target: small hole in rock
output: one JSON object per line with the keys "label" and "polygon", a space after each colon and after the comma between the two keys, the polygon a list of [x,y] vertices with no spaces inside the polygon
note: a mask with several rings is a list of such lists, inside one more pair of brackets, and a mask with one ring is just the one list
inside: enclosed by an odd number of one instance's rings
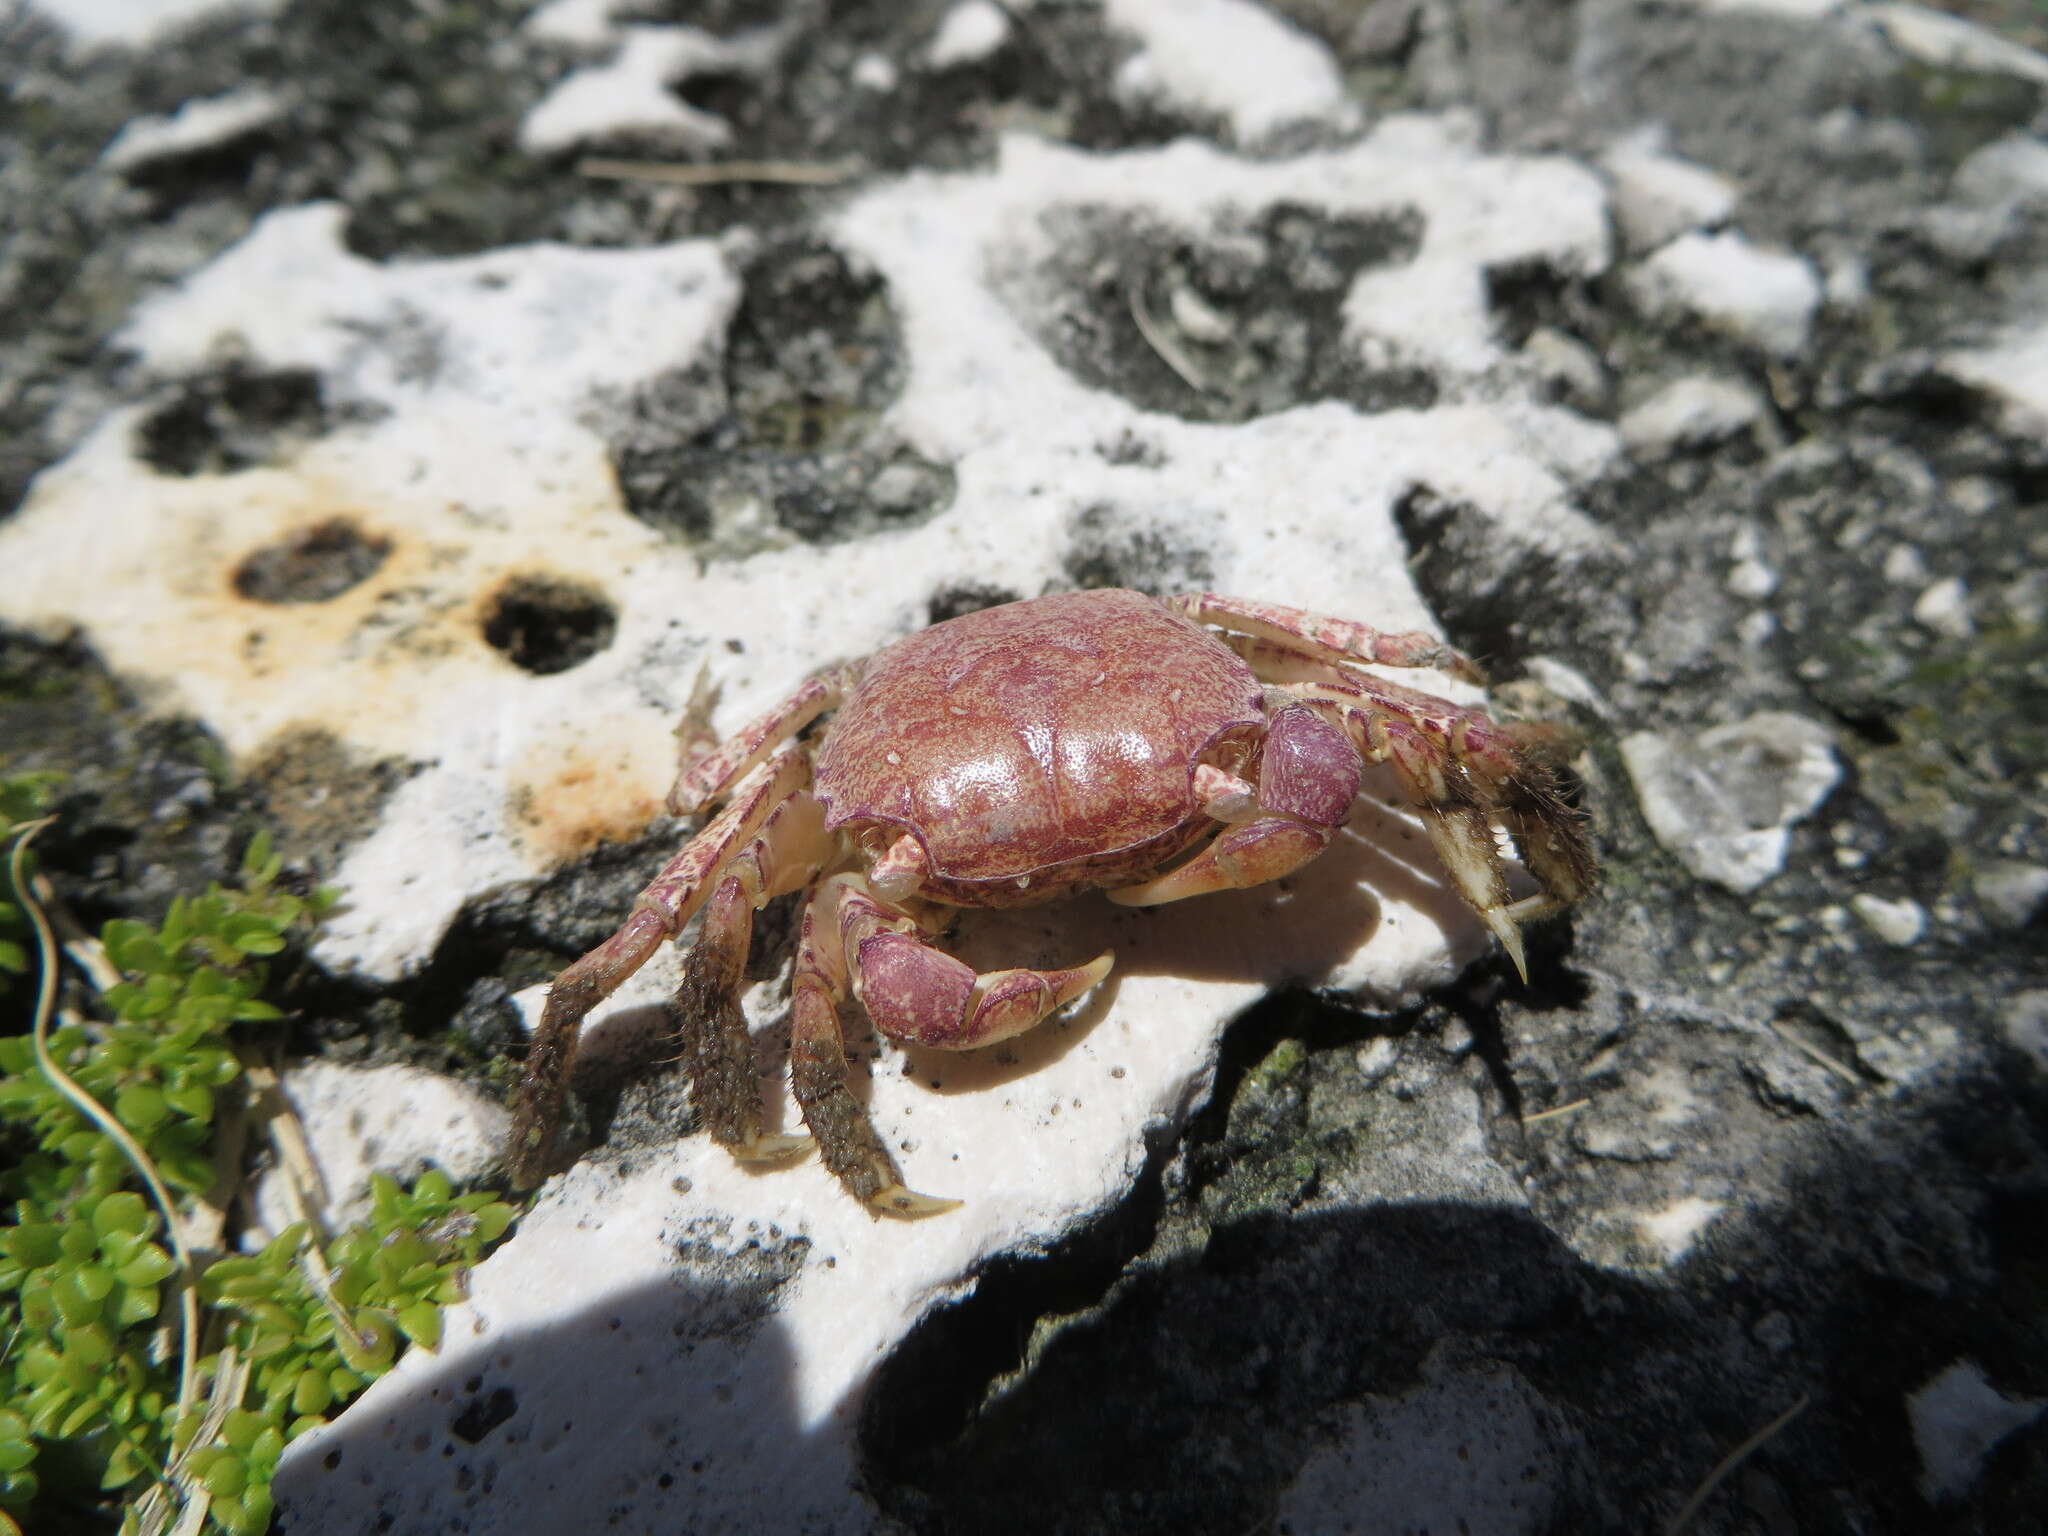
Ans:
{"label": "small hole in rock", "polygon": [[740,116],[758,92],[754,82],[743,74],[723,71],[708,71],[694,74],[672,89],[676,95],[689,106],[731,122]]}
{"label": "small hole in rock", "polygon": [[366,532],[348,517],[332,517],[249,553],[234,570],[233,586],[243,598],[275,605],[327,602],[361,583],[381,567],[393,546],[387,537]]}
{"label": "small hole in rock", "polygon": [[574,668],[608,647],[616,634],[617,616],[610,603],[594,589],[575,583],[549,578],[522,577],[509,582],[493,600],[483,626],[486,641],[521,669],[537,675],[550,675]]}
{"label": "small hole in rock", "polygon": [[454,1435],[472,1445],[477,1444],[516,1414],[518,1406],[515,1393],[509,1387],[495,1387],[483,1400],[469,1404],[451,1420],[450,1428]]}

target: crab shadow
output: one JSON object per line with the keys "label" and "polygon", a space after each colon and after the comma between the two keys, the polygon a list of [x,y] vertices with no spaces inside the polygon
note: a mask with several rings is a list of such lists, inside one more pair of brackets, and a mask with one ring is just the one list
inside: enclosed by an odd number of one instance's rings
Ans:
{"label": "crab shadow", "polygon": [[[1413,976],[1375,963],[1381,950],[1397,950],[1395,928],[1414,926],[1425,949],[1469,955],[1486,942],[1479,920],[1450,885],[1418,819],[1399,802],[1390,778],[1370,776],[1346,823],[1324,853],[1281,881],[1148,908],[1118,906],[1100,892],[1039,907],[960,910],[937,946],[983,973],[1017,967],[1054,968],[1081,963],[1108,950],[1116,960],[1111,975],[1074,1006],[1017,1038],[974,1050],[957,1052],[879,1041],[855,1002],[844,1007],[853,1093],[865,1105],[872,1095],[872,1074],[894,1060],[935,1093],[980,1093],[1036,1073],[1065,1057],[1115,1014],[1127,980],[1154,977],[1244,989],[1243,1003],[1275,987],[1335,987],[1390,1001],[1413,987]],[[675,1025],[665,998],[679,963],[668,949],[635,980],[643,1000],[594,1015],[578,1056],[575,1091],[597,1106],[594,1121],[606,1121],[623,1088],[677,1058]],[[784,1071],[788,1041],[787,1014],[754,1031],[764,1085]],[[785,1085],[764,1093],[773,1132],[795,1129]],[[772,1006],[783,1015],[786,993]]]}
{"label": "crab shadow", "polygon": [[[1282,987],[1345,987],[1370,995],[1378,982],[1371,951],[1396,923],[1427,925],[1453,953],[1468,953],[1484,940],[1477,917],[1449,885],[1414,817],[1364,796],[1327,851],[1280,882],[1148,908],[1120,907],[1099,893],[1040,908],[962,911],[940,946],[982,972],[1020,966],[1047,968],[1077,964],[1107,950],[1116,958],[1111,975],[1069,1011],[1014,1039],[965,1053],[904,1046],[903,1054],[918,1077],[942,1093],[976,1092],[1030,1075],[1063,1058],[1115,1012],[1126,980],[1159,977],[1245,988],[1247,1004],[1258,991]],[[1398,979],[1386,987],[1389,996],[1403,990]]]}
{"label": "crab shadow", "polygon": [[680,1533],[861,1527],[868,1517],[854,1486],[851,1447],[835,1416],[807,1426],[797,1408],[795,1355],[775,1309],[777,1282],[680,1272],[615,1292],[533,1328],[509,1329],[493,1339],[466,1333],[475,1320],[451,1312],[454,1333],[439,1356],[416,1352],[330,1426],[292,1447],[277,1473],[275,1531],[293,1536],[353,1536],[370,1530],[421,1533],[494,1530],[561,1532],[622,1528]]}

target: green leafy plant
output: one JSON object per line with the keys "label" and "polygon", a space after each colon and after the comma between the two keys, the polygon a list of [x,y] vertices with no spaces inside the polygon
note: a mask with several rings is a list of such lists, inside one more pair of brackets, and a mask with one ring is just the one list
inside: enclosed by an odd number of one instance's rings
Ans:
{"label": "green leafy plant", "polygon": [[[248,1088],[236,1027],[278,1021],[281,1012],[263,998],[265,962],[332,902],[326,891],[302,897],[277,885],[282,863],[260,833],[242,862],[240,885],[176,900],[158,926],[123,919],[105,925],[101,944],[123,978],[102,996],[110,1019],[49,1025],[56,985],[46,970],[32,1034],[0,1040],[0,1129],[22,1146],[0,1177],[13,1219],[0,1233],[0,1533],[38,1502],[119,1498],[124,1533],[166,1530],[178,1509],[203,1512],[211,1528],[247,1536],[269,1525],[271,1479],[283,1450],[390,1367],[404,1338],[434,1348],[443,1305],[460,1298],[465,1272],[508,1227],[515,1213],[488,1193],[456,1194],[445,1175],[430,1169],[409,1192],[377,1175],[370,1219],[321,1245],[299,1221],[251,1254],[193,1256],[178,1230],[188,1207],[238,1173],[218,1165],[213,1130],[225,1106]],[[57,1475],[43,1488],[43,1452],[62,1443]],[[18,880],[25,861],[18,845],[11,866]]]}

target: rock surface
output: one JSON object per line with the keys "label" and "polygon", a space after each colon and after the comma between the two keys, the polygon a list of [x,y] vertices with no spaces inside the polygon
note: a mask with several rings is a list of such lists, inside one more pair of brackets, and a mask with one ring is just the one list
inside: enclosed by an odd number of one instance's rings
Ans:
{"label": "rock surface", "polygon": [[[577,1111],[588,1150],[482,1267],[439,1355],[418,1353],[285,1464],[280,1527],[1168,1531],[1661,1529],[1729,1451],[1801,1403],[1689,1516],[1692,1532],[2020,1530],[2047,1499],[2045,906],[2048,759],[2046,60],[1958,18],[1894,4],[1511,5],[1485,0],[634,6],[583,0],[429,13],[339,4],[105,7],[41,0],[0,17],[0,65],[32,112],[0,129],[0,769],[68,772],[46,864],[84,918],[146,912],[229,868],[255,824],[347,899],[310,957],[284,968],[310,1121],[343,1129],[371,1071],[444,1074],[476,1155],[547,978],[607,932],[686,827],[660,818],[676,721],[702,672],[729,728],[815,668],[981,604],[1075,586],[1218,587],[1443,633],[1488,661],[1495,709],[1571,723],[1606,886],[1535,940],[1524,987],[1445,891],[1415,827],[1375,782],[1337,851],[1284,887],[1137,914],[1096,902],[965,921],[951,943],[977,964],[1060,962],[1115,945],[1118,979],[1038,1034],[973,1057],[870,1050],[864,1091],[916,1184],[969,1203],[918,1226],[872,1223],[812,1163],[749,1174],[695,1135],[661,1011],[676,970],[664,954],[595,1021]],[[748,1007],[780,1116],[789,912],[763,914]],[[753,162],[752,178],[692,185],[578,176],[581,155]]]}

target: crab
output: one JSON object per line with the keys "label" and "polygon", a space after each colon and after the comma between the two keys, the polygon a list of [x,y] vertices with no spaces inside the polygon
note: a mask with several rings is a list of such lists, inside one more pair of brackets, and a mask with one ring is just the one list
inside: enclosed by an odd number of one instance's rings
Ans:
{"label": "crab", "polygon": [[[1389,632],[1288,607],[1203,593],[1158,599],[1130,590],[1089,590],[1013,602],[932,625],[860,661],[815,676],[727,741],[686,756],[668,804],[676,815],[719,809],[641,893],[621,927],[556,979],[531,1043],[506,1159],[515,1185],[532,1188],[546,1173],[582,1018],[701,912],[698,939],[686,956],[675,1008],[696,1109],[707,1132],[742,1161],[781,1159],[811,1144],[844,1188],[878,1214],[925,1216],[959,1203],[912,1192],[851,1088],[842,1007],[851,995],[882,1034],[921,1047],[966,1051],[1020,1034],[1101,982],[1113,964],[1108,952],[1071,969],[975,971],[934,946],[952,908],[1034,905],[1102,887],[1112,902],[1145,907],[1278,880],[1324,851],[1346,820],[1367,763],[1392,765],[1454,885],[1527,976],[1519,924],[1561,910],[1591,889],[1596,861],[1553,772],[1561,737],[1385,680],[1364,667],[1433,668],[1479,682],[1470,660],[1425,632]],[[755,909],[797,890],[804,896],[791,989],[791,1086],[810,1138],[769,1134],[740,1001]],[[1539,892],[1512,897],[1495,826],[1510,832]],[[800,738],[828,712],[834,717],[813,744]]]}

